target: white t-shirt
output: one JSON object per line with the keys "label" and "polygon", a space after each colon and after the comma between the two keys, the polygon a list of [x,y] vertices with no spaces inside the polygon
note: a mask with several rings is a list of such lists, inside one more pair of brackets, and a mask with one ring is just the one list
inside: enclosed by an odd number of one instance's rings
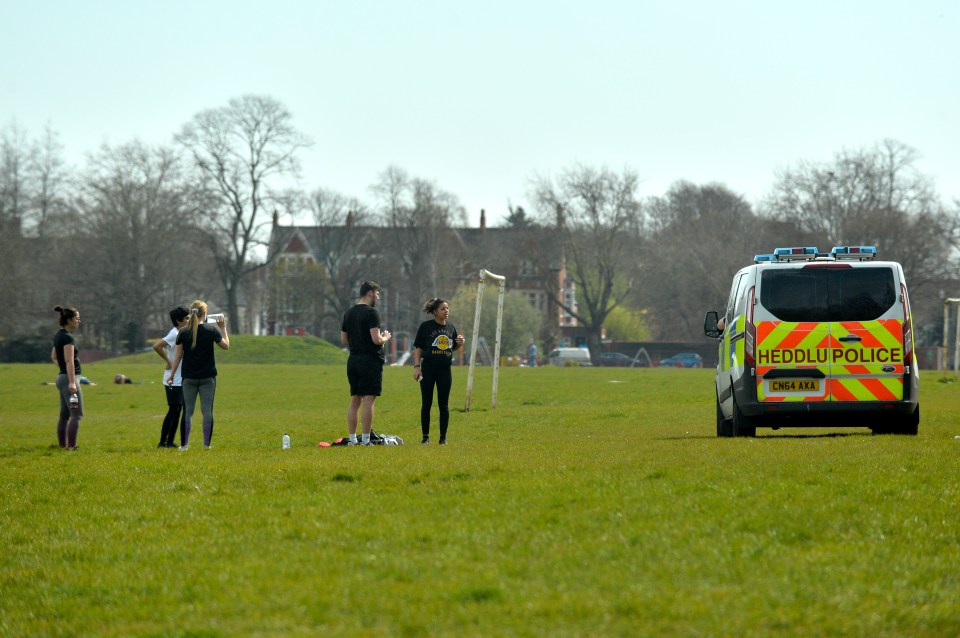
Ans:
{"label": "white t-shirt", "polygon": [[[176,341],[179,330],[174,326],[162,340],[167,344],[166,353],[168,362],[172,363],[175,355]],[[175,372],[173,382],[173,386],[182,386],[182,361]],[[162,383],[166,384],[166,380],[168,375],[168,371],[164,369]]]}

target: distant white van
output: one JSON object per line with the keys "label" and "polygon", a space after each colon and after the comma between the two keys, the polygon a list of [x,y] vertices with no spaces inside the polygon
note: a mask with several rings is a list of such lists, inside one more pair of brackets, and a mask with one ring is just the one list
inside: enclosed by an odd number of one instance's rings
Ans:
{"label": "distant white van", "polygon": [[560,366],[592,366],[592,363],[589,348],[563,347],[552,350],[549,355],[549,361],[551,365]]}

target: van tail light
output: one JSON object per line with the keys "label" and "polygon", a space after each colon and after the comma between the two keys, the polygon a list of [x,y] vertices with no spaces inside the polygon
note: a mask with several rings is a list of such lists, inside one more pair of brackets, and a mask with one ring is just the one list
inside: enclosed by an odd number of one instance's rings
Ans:
{"label": "van tail light", "polygon": [[754,324],[754,320],[755,286],[750,288],[747,299],[745,337],[745,366],[751,369],[752,374],[755,370],[756,328]]}
{"label": "van tail light", "polygon": [[902,312],[903,310],[902,332],[903,362],[905,367],[912,366],[913,356],[913,342],[911,329],[910,312],[910,308],[905,285],[902,282],[900,285]]}

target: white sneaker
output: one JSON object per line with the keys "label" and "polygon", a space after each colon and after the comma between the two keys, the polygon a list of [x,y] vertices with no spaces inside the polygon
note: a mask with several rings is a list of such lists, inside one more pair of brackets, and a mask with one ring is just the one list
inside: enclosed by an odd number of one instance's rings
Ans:
{"label": "white sneaker", "polygon": [[179,451],[187,451],[188,449],[188,445],[183,445],[178,448]]}

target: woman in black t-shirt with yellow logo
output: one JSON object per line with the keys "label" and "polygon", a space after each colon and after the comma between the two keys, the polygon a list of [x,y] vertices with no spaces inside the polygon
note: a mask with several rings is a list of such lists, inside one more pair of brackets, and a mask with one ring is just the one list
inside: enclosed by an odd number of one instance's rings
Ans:
{"label": "woman in black t-shirt with yellow logo", "polygon": [[449,304],[439,297],[428,300],[423,307],[424,313],[432,314],[434,318],[423,322],[419,327],[414,342],[413,358],[414,364],[413,376],[420,384],[422,402],[421,407],[422,444],[429,444],[430,418],[433,401],[434,386],[436,386],[438,407],[440,416],[440,435],[439,444],[446,444],[446,438],[449,422],[449,412],[448,403],[452,382],[451,368],[454,351],[463,346],[464,338],[457,331],[455,326],[448,323]]}

